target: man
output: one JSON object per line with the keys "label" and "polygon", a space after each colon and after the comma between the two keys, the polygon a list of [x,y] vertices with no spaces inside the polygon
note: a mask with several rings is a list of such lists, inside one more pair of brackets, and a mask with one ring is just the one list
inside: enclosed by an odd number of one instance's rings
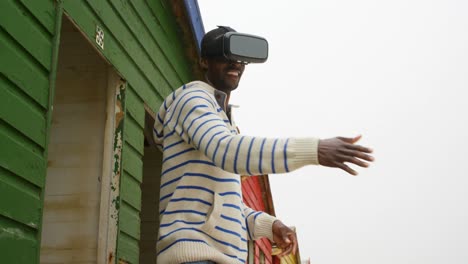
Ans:
{"label": "man", "polygon": [[163,166],[161,175],[160,198],[160,224],[159,237],[157,245],[158,263],[245,263],[247,255],[247,241],[265,237],[276,243],[286,255],[297,250],[297,240],[294,232],[274,217],[262,212],[257,212],[243,204],[242,199],[240,175],[255,175],[273,173],[285,173],[310,164],[341,168],[353,175],[358,174],[344,163],[348,162],[363,167],[368,167],[367,161],[372,161],[371,149],[353,144],[361,137],[351,138],[336,138],[321,140],[314,138],[299,138],[271,139],[238,135],[236,125],[232,122],[228,104],[231,92],[237,88],[245,67],[243,63],[229,60],[214,51],[219,46],[223,35],[233,29],[226,27],[220,27],[207,33],[202,40],[202,51],[201,66],[206,74],[206,82],[196,81],[187,84],[173,92],[165,101],[158,114],[154,129],[154,141],[163,148]]}

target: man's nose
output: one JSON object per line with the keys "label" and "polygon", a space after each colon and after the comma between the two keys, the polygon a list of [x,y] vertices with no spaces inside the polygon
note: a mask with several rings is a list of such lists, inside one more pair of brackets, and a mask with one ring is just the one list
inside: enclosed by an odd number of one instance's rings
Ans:
{"label": "man's nose", "polygon": [[240,61],[235,61],[231,60],[229,63],[230,66],[232,67],[236,67],[236,69],[242,69],[240,68],[246,64]]}

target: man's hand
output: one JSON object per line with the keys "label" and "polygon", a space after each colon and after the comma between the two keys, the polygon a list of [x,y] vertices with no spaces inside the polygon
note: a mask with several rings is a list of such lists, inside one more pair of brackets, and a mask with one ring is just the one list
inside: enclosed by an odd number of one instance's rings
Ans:
{"label": "man's hand", "polygon": [[359,174],[344,163],[346,162],[355,164],[361,167],[368,167],[370,162],[374,161],[374,158],[367,153],[372,153],[372,149],[354,144],[361,138],[361,134],[359,136],[352,138],[339,137],[321,140],[320,141],[318,147],[318,156],[319,164],[324,166],[331,167],[336,167],[341,169],[353,175]]}
{"label": "man's hand", "polygon": [[273,224],[272,228],[273,234],[273,239],[277,246],[282,249],[282,253],[279,255],[280,257],[288,255],[291,253],[296,254],[298,242],[297,241],[296,233],[288,227],[281,222],[280,220],[276,220]]}

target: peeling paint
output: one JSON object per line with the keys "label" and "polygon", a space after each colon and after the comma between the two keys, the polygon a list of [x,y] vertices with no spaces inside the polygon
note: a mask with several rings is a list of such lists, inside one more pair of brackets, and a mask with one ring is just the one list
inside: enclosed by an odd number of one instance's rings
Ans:
{"label": "peeling paint", "polygon": [[[109,224],[109,238],[115,243],[117,242],[119,217],[120,199],[120,181],[122,170],[122,151],[124,142],[123,141],[123,126],[125,113],[124,100],[124,92],[126,85],[124,80],[120,80],[115,90],[115,108],[113,150],[112,173],[110,185],[110,211],[109,215],[110,219]],[[114,243],[114,247],[108,248],[107,259],[108,263],[116,264],[116,248]]]}
{"label": "peeling paint", "polygon": [[15,238],[25,240],[23,239],[27,239],[29,240],[30,238],[26,236],[23,230],[19,228],[0,228],[0,238],[1,240],[4,236],[5,237],[11,238],[12,236]]}

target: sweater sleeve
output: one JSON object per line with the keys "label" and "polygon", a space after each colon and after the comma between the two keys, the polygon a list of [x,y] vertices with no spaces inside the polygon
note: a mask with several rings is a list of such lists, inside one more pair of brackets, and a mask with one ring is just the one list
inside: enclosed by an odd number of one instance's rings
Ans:
{"label": "sweater sleeve", "polygon": [[172,133],[177,133],[184,140],[203,153],[219,167],[232,173],[247,175],[282,173],[288,172],[310,164],[318,164],[317,152],[318,138],[269,138],[242,136],[232,133],[228,126],[228,120],[223,120],[219,107],[212,96],[206,91],[194,88],[185,90],[173,103],[170,117],[167,120],[165,125],[172,129]]}
{"label": "sweater sleeve", "polygon": [[261,211],[255,211],[254,209],[250,208],[243,203],[242,202],[244,212],[247,231],[249,240],[255,240],[259,239],[263,237],[267,237],[271,241],[273,241],[273,233],[272,228],[274,221],[278,219],[266,213]]}

